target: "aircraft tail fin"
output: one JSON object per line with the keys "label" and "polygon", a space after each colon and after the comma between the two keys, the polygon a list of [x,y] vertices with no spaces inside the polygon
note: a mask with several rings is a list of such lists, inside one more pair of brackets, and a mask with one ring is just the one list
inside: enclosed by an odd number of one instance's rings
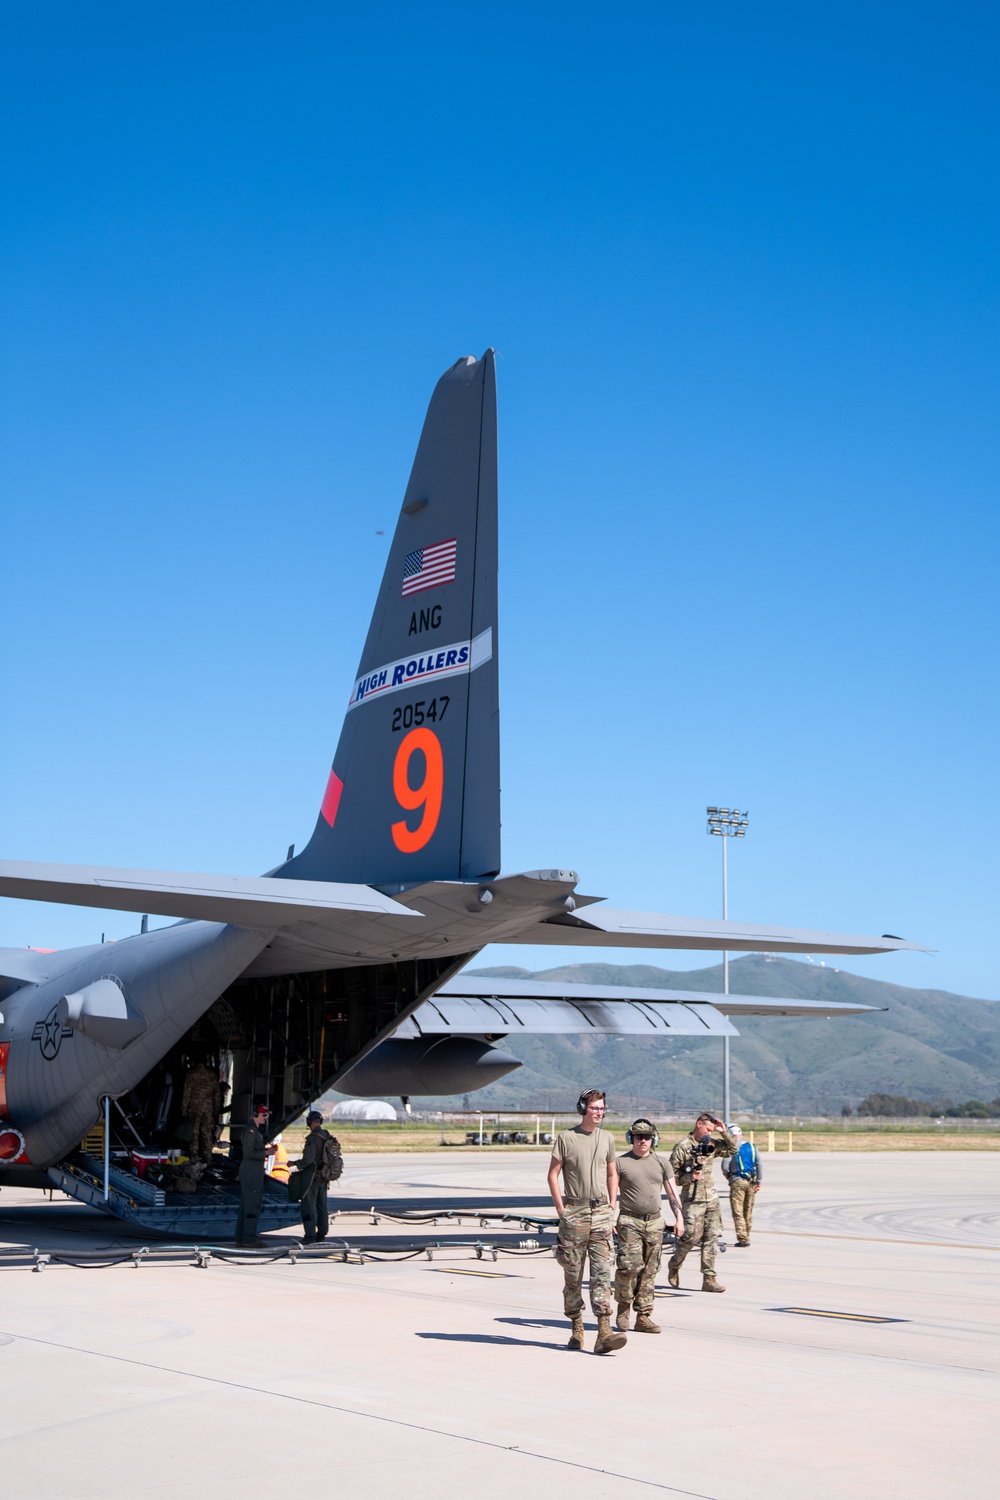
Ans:
{"label": "aircraft tail fin", "polygon": [[308,846],[275,874],[296,879],[359,882],[372,885],[486,877],[500,868],[498,669],[497,665],[497,446],[494,354],[490,349],[480,360],[462,358],[439,380],[431,399],[316,827]]}

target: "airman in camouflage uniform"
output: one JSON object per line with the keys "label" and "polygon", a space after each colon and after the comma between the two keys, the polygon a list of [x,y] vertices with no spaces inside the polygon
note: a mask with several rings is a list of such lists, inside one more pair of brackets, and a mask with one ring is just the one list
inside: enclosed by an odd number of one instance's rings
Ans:
{"label": "airman in camouflage uniform", "polygon": [[[680,1186],[686,1228],[684,1236],[678,1243],[668,1264],[668,1281],[671,1287],[679,1287],[679,1270],[689,1252],[699,1246],[703,1280],[702,1291],[725,1292],[716,1279],[716,1253],[721,1231],[721,1211],[712,1173],[713,1161],[733,1156],[738,1145],[722,1121],[706,1112],[700,1115],[689,1135],[677,1144],[671,1154],[671,1163]],[[711,1141],[715,1149],[704,1154],[699,1148],[705,1141]]]}
{"label": "airman in camouflage uniform", "polygon": [[555,1254],[564,1271],[564,1310],[572,1325],[568,1348],[582,1351],[584,1338],[582,1281],[588,1257],[590,1265],[590,1300],[599,1325],[594,1353],[605,1354],[623,1347],[628,1338],[611,1327],[611,1281],[614,1262],[613,1235],[614,1206],[618,1191],[615,1145],[611,1133],[601,1129],[606,1107],[604,1092],[592,1088],[581,1095],[577,1105],[582,1116],[580,1126],[560,1133],[553,1148],[548,1175],[549,1190],[559,1217],[559,1234]]}
{"label": "airman in camouflage uniform", "polygon": [[627,1138],[632,1150],[618,1158],[620,1209],[617,1227],[618,1250],[615,1295],[618,1305],[616,1327],[621,1331],[628,1331],[633,1304],[637,1315],[635,1330],[642,1333],[660,1333],[660,1326],[653,1320],[655,1281],[660,1267],[665,1226],[661,1210],[662,1196],[665,1189],[672,1208],[676,1235],[683,1236],[684,1224],[672,1166],[652,1149],[659,1136],[652,1122],[643,1117],[633,1122]]}
{"label": "airman in camouflage uniform", "polygon": [[753,1213],[756,1196],[760,1190],[762,1179],[762,1167],[757,1149],[752,1141],[741,1141],[742,1131],[738,1125],[732,1125],[731,1132],[738,1142],[738,1152],[727,1162],[723,1163],[723,1173],[729,1182],[730,1205],[736,1237],[736,1246],[742,1248],[749,1247]]}
{"label": "airman in camouflage uniform", "polygon": [[221,1105],[221,1089],[217,1073],[201,1061],[188,1071],[183,1088],[181,1109],[184,1119],[191,1123],[192,1129],[190,1156],[192,1160],[211,1161],[214,1147],[217,1121]]}

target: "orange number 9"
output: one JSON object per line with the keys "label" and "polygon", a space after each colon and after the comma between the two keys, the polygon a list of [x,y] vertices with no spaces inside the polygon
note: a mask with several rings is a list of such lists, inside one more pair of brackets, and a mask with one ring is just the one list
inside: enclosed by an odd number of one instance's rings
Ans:
{"label": "orange number 9", "polygon": [[[393,787],[396,800],[402,808],[411,811],[423,807],[423,815],[417,827],[411,831],[405,820],[394,823],[391,828],[394,843],[401,852],[412,853],[421,849],[429,842],[437,827],[442,803],[444,770],[442,748],[437,736],[429,729],[422,727],[409,732],[399,745],[393,768]],[[424,779],[416,788],[410,786],[409,767],[414,751],[422,751],[425,761]]]}

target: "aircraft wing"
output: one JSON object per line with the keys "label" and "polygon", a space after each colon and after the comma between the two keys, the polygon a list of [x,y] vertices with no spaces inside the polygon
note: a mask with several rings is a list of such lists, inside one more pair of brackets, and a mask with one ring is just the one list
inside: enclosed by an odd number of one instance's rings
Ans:
{"label": "aircraft wing", "polygon": [[0,896],[223,923],[262,929],[277,929],[305,919],[321,920],[329,925],[336,914],[359,914],[363,917],[396,916],[419,918],[419,914],[366,885],[315,881],[141,870],[0,860]]}
{"label": "aircraft wing", "polygon": [[870,954],[895,951],[929,951],[919,945],[888,934],[878,937],[789,928],[611,909],[587,905],[585,918],[569,911],[547,918],[517,933],[490,940],[495,941],[566,946],[669,948],[700,950],[808,953]]}
{"label": "aircraft wing", "polygon": [[[714,997],[677,993],[664,1002],[662,990],[651,992],[600,990],[601,998],[575,997],[577,986],[539,985],[524,986],[531,993],[516,997],[491,991],[488,979],[481,994],[451,993],[447,986],[417,1007],[393,1034],[398,1037],[449,1034],[496,1036],[518,1034],[623,1034],[649,1036],[718,1036],[739,1034],[711,1001]],[[586,992],[594,987],[580,986]],[[476,988],[467,984],[462,989]]]}
{"label": "aircraft wing", "polygon": [[731,1015],[832,1017],[873,1012],[875,1007],[843,1003],[737,995],[697,991],[552,982],[460,974],[445,982],[432,998],[423,1002],[393,1035],[400,1037],[445,1034],[488,1035],[539,1034],[620,1034],[654,1036],[718,1036],[739,1034],[727,1017]]}

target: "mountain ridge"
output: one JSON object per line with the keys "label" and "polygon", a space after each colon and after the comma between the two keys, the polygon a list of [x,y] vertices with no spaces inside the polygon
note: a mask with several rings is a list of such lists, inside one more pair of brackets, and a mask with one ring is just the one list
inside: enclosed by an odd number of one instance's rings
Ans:
{"label": "mountain ridge", "polygon": [[[740,1035],[730,1045],[733,1111],[837,1113],[875,1091],[931,1100],[991,1099],[1000,1094],[1000,1003],[934,989],[920,990],[859,976],[822,963],[805,963],[778,956],[750,954],[730,961],[730,990],[735,994],[811,999],[875,1006],[873,1014],[835,1018],[735,1018]],[[596,1080],[621,1104],[666,1110],[706,1107],[706,1101],[721,1102],[721,1049],[718,1039],[578,1036],[509,1037],[502,1045],[522,1061],[521,1069],[470,1097],[478,1107],[562,1109],[583,1083]],[[478,976],[540,979],[550,982],[683,989],[718,995],[722,989],[722,965],[696,970],[672,971],[645,964],[621,965],[603,962],[565,965],[534,971],[507,965],[470,970]]]}

